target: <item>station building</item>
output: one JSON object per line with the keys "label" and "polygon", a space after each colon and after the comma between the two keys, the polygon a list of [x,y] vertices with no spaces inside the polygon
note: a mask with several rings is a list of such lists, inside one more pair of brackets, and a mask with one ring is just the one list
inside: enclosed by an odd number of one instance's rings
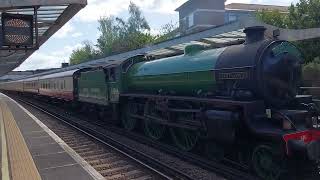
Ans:
{"label": "station building", "polygon": [[254,16],[255,12],[262,10],[277,10],[284,13],[288,13],[288,6],[263,5],[259,4],[253,4],[233,3],[225,5],[225,0],[189,0],[176,9],[177,12],[179,12],[179,22],[180,30],[182,34],[187,34],[196,32],[211,28],[217,26],[236,21],[238,20],[240,16]]}

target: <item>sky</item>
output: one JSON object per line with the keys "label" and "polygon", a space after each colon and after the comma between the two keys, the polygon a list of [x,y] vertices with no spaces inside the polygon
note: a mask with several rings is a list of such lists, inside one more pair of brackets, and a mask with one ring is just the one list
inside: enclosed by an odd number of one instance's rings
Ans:
{"label": "sky", "polygon": [[[69,57],[73,50],[82,47],[83,41],[88,41],[95,45],[99,36],[98,25],[98,19],[105,16],[116,16],[125,19],[129,16],[127,11],[130,1],[130,0],[88,0],[88,5],[84,8],[74,17],[67,23],[32,55],[23,63],[19,67],[15,69],[19,71],[24,70],[31,70],[49,68],[55,68],[60,67],[62,62],[69,62]],[[178,13],[174,11],[174,10],[188,0],[131,0],[134,3],[140,7],[151,28],[151,33],[157,34],[161,26],[170,22],[174,23],[178,23]],[[251,3],[258,4],[281,5],[289,5],[296,2],[298,0],[227,0],[225,4],[236,3]]]}

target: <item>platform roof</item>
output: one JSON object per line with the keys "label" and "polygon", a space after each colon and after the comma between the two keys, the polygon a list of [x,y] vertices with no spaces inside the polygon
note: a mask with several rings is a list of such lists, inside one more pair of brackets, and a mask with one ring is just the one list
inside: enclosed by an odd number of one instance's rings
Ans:
{"label": "platform roof", "polygon": [[113,63],[116,61],[127,59],[134,56],[143,54],[158,57],[158,58],[182,54],[184,53],[184,49],[187,45],[194,44],[200,44],[209,48],[216,48],[228,46],[235,44],[239,44],[243,43],[245,39],[245,35],[243,31],[245,27],[258,26],[264,26],[267,28],[266,33],[266,37],[273,37],[273,30],[279,30],[280,34],[277,38],[282,40],[297,41],[306,39],[310,39],[320,37],[320,28],[296,30],[284,29],[278,28],[274,26],[268,25],[258,21],[254,18],[250,18],[246,16],[241,18],[237,21],[221,26],[219,26],[200,32],[179,37],[173,39],[149,46],[139,49],[115,55],[96,60],[91,61],[84,63],[64,68],[33,75],[34,76],[44,75],[64,71],[68,71],[74,69],[78,69],[90,67],[104,66],[107,64]]}
{"label": "platform roof", "polygon": [[[87,0],[1,0],[0,7],[0,13],[5,12],[15,14],[20,14],[33,15],[34,11],[33,7],[37,7],[37,18],[37,22],[39,29],[39,34],[38,41],[40,46],[44,43],[56,32],[87,4]],[[32,54],[35,52],[35,49],[31,50],[0,50],[0,76],[5,74],[10,71],[14,69],[18,66],[24,61]]]}
{"label": "platform roof", "polygon": [[43,76],[40,78],[39,78],[40,80],[45,79],[57,78],[64,77],[73,76],[74,73],[80,69],[72,69],[74,70],[65,71],[52,74],[50,74]]}

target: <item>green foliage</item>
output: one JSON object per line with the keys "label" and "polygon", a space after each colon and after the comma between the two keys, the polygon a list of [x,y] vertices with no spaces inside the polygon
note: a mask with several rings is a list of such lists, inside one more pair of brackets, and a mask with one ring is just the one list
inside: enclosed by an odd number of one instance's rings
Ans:
{"label": "green foliage", "polygon": [[176,26],[178,25],[171,22],[169,23],[168,23],[162,26],[160,30],[160,34],[155,37],[155,43],[161,42],[166,40],[174,38],[178,34],[179,30],[178,26]]}
{"label": "green foliage", "polygon": [[173,38],[176,35],[177,29],[175,26],[169,23],[162,27],[160,35],[150,35],[150,27],[147,21],[138,6],[131,2],[128,9],[129,13],[129,17],[127,20],[117,17],[103,17],[98,21],[99,25],[98,30],[102,33],[97,40],[97,44],[94,46],[98,47],[96,52],[90,44],[86,43],[84,47],[73,51],[73,52],[70,58],[70,64],[76,64],[80,63],[97,58],[109,56],[115,54],[121,53],[140,48],[144,47],[151,44]]}
{"label": "green foliage", "polygon": [[140,9],[134,3],[130,2],[129,9],[128,8],[130,16],[127,23],[128,29],[127,28],[128,33],[131,33],[142,32],[146,30],[149,30],[150,32],[150,27],[148,23],[145,18],[144,18]]}
{"label": "green foliage", "polygon": [[312,62],[310,62],[305,65],[304,64],[303,71],[303,79],[306,81],[311,81],[318,80],[319,82],[320,78],[320,59],[318,58],[314,58],[316,59]]}
{"label": "green foliage", "polygon": [[288,14],[282,13],[280,11],[276,10],[272,11],[262,10],[263,11],[258,11],[256,15],[257,19],[262,21],[268,24],[276,26],[282,28],[288,28],[288,24],[289,18]]}
{"label": "green foliage", "polygon": [[289,27],[292,28],[298,29],[319,27],[320,25],[320,10],[319,12],[320,6],[320,0],[300,0],[300,2],[299,2],[295,5],[292,4],[289,8]]}
{"label": "green foliage", "polygon": [[73,65],[81,63],[94,59],[96,57],[96,53],[92,45],[88,42],[84,42],[84,47],[73,50],[73,51],[70,57],[70,64]]}
{"label": "green foliage", "polygon": [[100,26],[99,27],[99,31],[102,33],[98,40],[97,46],[102,56],[108,56],[113,54],[120,53],[128,51],[142,47],[151,43],[154,41],[154,37],[150,33],[150,28],[147,21],[143,16],[140,9],[136,5],[131,2],[129,6],[129,12],[130,16],[127,21],[120,18],[108,17],[101,18],[99,21]]}
{"label": "green foliage", "polygon": [[[296,29],[312,28],[316,28],[320,26],[320,0],[301,0],[295,5],[292,4],[289,8],[289,13],[282,13],[278,11],[266,11],[268,10],[259,11],[256,15],[257,18],[262,21],[275,26],[283,28]],[[320,37],[319,39],[306,40],[294,43],[302,50],[304,55],[306,63],[312,62],[316,57],[320,57]]]}

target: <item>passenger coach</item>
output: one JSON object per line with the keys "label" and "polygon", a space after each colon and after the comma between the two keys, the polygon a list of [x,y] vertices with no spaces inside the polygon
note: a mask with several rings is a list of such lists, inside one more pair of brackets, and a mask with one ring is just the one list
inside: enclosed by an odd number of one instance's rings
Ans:
{"label": "passenger coach", "polygon": [[51,74],[39,77],[39,95],[66,100],[66,101],[70,101],[74,100],[75,96],[74,83],[74,79],[75,75],[78,70],[79,69],[74,69],[76,70],[73,70]]}

